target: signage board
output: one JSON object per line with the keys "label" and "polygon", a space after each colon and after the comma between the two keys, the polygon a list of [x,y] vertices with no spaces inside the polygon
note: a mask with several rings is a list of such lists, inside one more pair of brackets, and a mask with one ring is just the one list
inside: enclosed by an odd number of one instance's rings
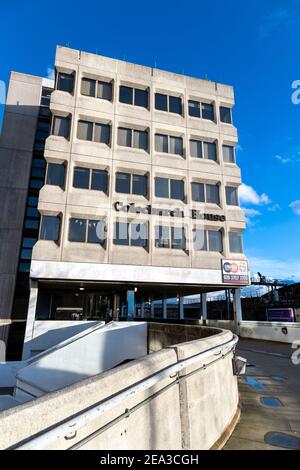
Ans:
{"label": "signage board", "polygon": [[249,277],[248,262],[245,260],[228,260],[224,259],[226,260],[222,260],[222,279],[223,283],[228,284],[248,285],[250,281]]}

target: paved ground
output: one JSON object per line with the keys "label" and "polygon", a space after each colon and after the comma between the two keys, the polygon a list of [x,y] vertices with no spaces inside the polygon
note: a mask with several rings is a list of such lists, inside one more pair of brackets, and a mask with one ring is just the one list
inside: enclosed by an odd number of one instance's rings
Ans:
{"label": "paved ground", "polygon": [[[242,411],[240,420],[224,449],[229,450],[247,449],[252,450],[260,449],[271,450],[291,448],[300,450],[300,365],[294,365],[291,360],[291,356],[294,351],[290,345],[254,340],[239,340],[238,355],[247,358],[247,370],[246,375],[239,378],[239,387]],[[268,403],[274,406],[265,405],[259,400],[264,397],[269,398]],[[277,399],[274,404],[273,398]]]}

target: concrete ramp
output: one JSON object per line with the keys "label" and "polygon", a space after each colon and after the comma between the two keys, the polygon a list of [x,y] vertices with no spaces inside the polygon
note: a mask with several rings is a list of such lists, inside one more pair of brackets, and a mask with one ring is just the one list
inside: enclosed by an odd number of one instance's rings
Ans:
{"label": "concrete ramp", "polygon": [[143,322],[136,323],[132,322],[112,322],[104,326],[80,334],[64,342],[37,356],[33,357],[25,367],[19,370],[16,377],[15,398],[23,402],[63,388],[87,378],[108,370],[126,361],[138,358],[147,354],[147,324]]}

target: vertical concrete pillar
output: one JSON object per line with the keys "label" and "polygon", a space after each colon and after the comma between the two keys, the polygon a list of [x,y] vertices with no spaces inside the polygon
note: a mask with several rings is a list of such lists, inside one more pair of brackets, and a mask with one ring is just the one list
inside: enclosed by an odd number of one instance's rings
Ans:
{"label": "vertical concrete pillar", "polygon": [[163,298],[162,304],[163,318],[163,319],[167,319],[167,299],[165,295]]}
{"label": "vertical concrete pillar", "polygon": [[135,294],[134,290],[128,290],[127,293],[127,319],[130,321],[134,319],[135,315]]}
{"label": "vertical concrete pillar", "polygon": [[120,295],[118,294],[114,294],[113,301],[113,320],[115,321],[119,321],[120,305]]}
{"label": "vertical concrete pillar", "polygon": [[184,297],[180,296],[179,299],[179,316],[180,320],[184,320],[184,302],[183,304]]}
{"label": "vertical concrete pillar", "polygon": [[201,311],[203,323],[205,324],[207,320],[207,295],[206,293],[202,293],[201,296]]}
{"label": "vertical concrete pillar", "polygon": [[239,335],[239,322],[243,321],[242,320],[242,309],[241,305],[240,288],[235,288],[233,294],[233,303],[234,317],[236,325],[236,331]]}
{"label": "vertical concrete pillar", "polygon": [[33,337],[34,325],[36,312],[38,293],[38,282],[30,280],[30,294],[28,312],[26,324],[26,328],[25,332],[23,350],[22,356],[22,360],[25,360],[29,358],[31,354],[31,341]]}

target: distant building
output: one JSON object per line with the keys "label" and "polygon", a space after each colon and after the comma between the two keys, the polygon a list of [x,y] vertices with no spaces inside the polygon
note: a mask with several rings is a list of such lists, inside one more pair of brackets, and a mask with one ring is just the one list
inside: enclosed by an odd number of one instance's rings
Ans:
{"label": "distant building", "polygon": [[238,188],[241,183],[241,174],[235,158],[237,131],[232,122],[233,87],[176,74],[58,46],[55,63],[55,83],[34,76],[12,73],[10,82],[0,145],[1,172],[0,181],[1,200],[4,208],[0,215],[1,250],[0,265],[0,309],[2,321],[2,338],[6,338],[9,324],[18,320],[27,321],[25,342],[30,341],[36,320],[88,320],[133,317],[154,317],[154,300],[162,299],[162,318],[167,319],[166,298],[178,297],[178,318],[183,319],[183,295],[202,294],[202,316],[206,316],[206,293],[229,287],[235,289],[236,309],[240,312],[239,287],[249,283],[247,261],[243,253],[242,236],[246,223],[238,199]]}

